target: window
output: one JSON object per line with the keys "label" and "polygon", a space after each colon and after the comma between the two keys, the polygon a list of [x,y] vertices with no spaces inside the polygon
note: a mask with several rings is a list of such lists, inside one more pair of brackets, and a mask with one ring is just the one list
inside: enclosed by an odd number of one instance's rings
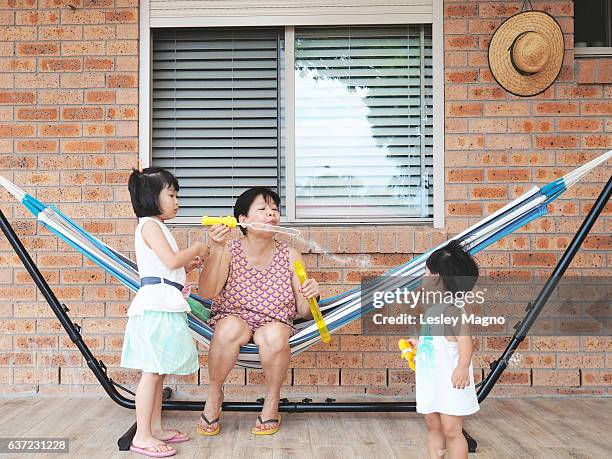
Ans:
{"label": "window", "polygon": [[[292,28],[293,46],[284,47],[285,28],[244,28],[152,29],[152,89],[151,140],[152,164],[173,170],[181,184],[179,221],[194,222],[201,215],[224,215],[230,212],[236,197],[250,186],[261,185],[278,190],[289,209],[282,209],[282,214],[298,221],[349,221],[378,222],[382,219],[431,219],[433,212],[433,102],[431,24],[394,26],[304,27]],[[293,64],[293,91],[286,91],[284,62]],[[295,113],[291,129],[286,129],[285,112]],[[287,175],[286,164],[293,165],[292,173]],[[288,60],[286,49],[294,51]]]}
{"label": "window", "polygon": [[[612,53],[612,0],[582,0],[574,2],[575,47],[578,54],[587,54],[590,52],[584,48],[598,48],[589,53]],[[608,50],[601,49],[608,48]]]}

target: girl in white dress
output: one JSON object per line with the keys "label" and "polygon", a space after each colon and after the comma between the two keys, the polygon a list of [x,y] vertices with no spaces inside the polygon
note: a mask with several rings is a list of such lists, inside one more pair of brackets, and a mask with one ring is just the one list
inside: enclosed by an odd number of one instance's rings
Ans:
{"label": "girl in white dress", "polygon": [[194,373],[199,369],[197,349],[188,329],[187,314],[190,309],[186,299],[189,290],[185,286],[186,272],[201,265],[199,258],[204,255],[205,246],[200,241],[183,250],[179,250],[176,241],[164,222],[175,217],[178,210],[178,182],[170,172],[160,168],[146,168],[141,171],[134,170],[129,179],[128,186],[134,211],[139,218],[135,233],[135,249],[141,286],[129,308],[121,360],[121,367],[141,370],[142,374],[136,393],[136,406],[137,428],[130,450],[149,457],[165,457],[175,455],[176,451],[170,444],[188,441],[190,436],[177,430],[167,430],[162,427],[161,416],[163,381],[167,374],[185,375]]}
{"label": "girl in white dress", "polygon": [[[429,458],[438,459],[444,456],[448,447],[452,459],[468,457],[468,446],[462,432],[463,418],[479,410],[474,383],[472,361],[473,345],[469,330],[464,326],[459,325],[452,330],[442,325],[422,325],[418,341],[413,338],[408,341],[417,349],[415,361],[416,367],[416,392],[417,412],[425,415]],[[422,289],[433,292],[438,292],[448,298],[448,292],[456,293],[470,291],[474,286],[478,277],[478,266],[471,256],[456,242],[451,241],[448,245],[432,253],[426,263],[426,270]],[[443,303],[428,305],[423,317],[461,317],[463,311],[453,304]]]}

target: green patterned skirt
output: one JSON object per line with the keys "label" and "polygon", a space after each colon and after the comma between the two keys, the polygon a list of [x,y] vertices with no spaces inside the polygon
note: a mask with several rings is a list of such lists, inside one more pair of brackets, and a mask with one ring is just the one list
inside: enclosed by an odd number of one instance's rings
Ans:
{"label": "green patterned skirt", "polygon": [[195,343],[188,330],[187,314],[183,312],[170,312],[146,311],[142,314],[130,317],[126,327],[120,367],[138,369],[148,373],[185,375],[195,373],[199,369],[198,355]]}

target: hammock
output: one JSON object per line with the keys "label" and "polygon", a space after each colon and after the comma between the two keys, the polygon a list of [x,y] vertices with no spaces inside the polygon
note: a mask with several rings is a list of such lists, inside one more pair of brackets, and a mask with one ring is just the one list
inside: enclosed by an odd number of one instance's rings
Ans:
{"label": "hammock", "polygon": [[[544,187],[535,187],[486,218],[451,239],[457,241],[471,254],[475,254],[533,220],[547,213],[547,205],[576,183],[591,170],[612,157],[612,149]],[[0,184],[29,210],[52,232],[135,292],[140,288],[140,280],[135,263],[83,229],[53,205],[47,205],[28,194],[0,174]],[[356,320],[373,308],[373,304],[362,304],[362,293],[359,286],[338,295],[322,300],[320,306],[330,334]],[[432,252],[445,245],[448,241],[404,264],[398,266],[368,285],[373,289],[417,288],[424,273],[425,262]],[[192,310],[188,317],[190,331],[197,341],[208,347],[214,330],[206,324],[210,311],[210,302],[192,294],[187,300]],[[297,331],[290,339],[291,354],[295,355],[308,349],[321,339],[315,321],[302,320],[295,323]],[[241,347],[237,365],[249,368],[260,368],[258,345],[248,344]]]}

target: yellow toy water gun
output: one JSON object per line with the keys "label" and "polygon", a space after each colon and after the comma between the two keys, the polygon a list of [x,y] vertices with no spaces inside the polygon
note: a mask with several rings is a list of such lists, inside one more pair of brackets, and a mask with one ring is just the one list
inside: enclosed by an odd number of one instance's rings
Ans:
{"label": "yellow toy water gun", "polygon": [[252,222],[248,223],[238,222],[236,218],[230,215],[223,217],[217,217],[203,216],[200,223],[204,226],[210,226],[220,224],[225,225],[230,228],[234,228],[237,226],[248,227],[257,230],[270,231],[285,234],[291,236],[296,236],[300,235],[300,230],[292,228],[288,228],[279,226],[256,222]]}
{"label": "yellow toy water gun", "polygon": [[[314,319],[319,331],[321,338],[324,343],[329,343],[331,339],[330,335],[320,310],[316,299],[311,297],[308,301]],[[302,263],[298,261],[295,261],[294,264],[295,271],[297,275],[301,285],[307,280],[307,275],[304,267]]]}
{"label": "yellow toy water gun", "polygon": [[416,353],[408,341],[404,339],[400,339],[398,343],[401,354],[401,358],[405,358],[408,362],[408,364],[411,370],[415,371],[415,359]]}

